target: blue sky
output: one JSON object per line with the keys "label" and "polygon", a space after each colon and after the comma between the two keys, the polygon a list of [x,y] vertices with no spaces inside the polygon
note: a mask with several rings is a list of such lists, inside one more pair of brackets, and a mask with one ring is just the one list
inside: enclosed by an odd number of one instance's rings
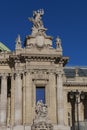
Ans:
{"label": "blue sky", "polygon": [[15,46],[15,41],[18,34],[22,35],[21,36],[22,44],[23,44],[25,37],[25,36],[30,34],[32,25],[28,20],[28,17],[32,17],[32,13],[34,9],[35,10],[42,8],[44,9],[45,13],[43,17],[44,25],[48,30],[47,29],[47,34],[53,37],[53,44],[55,41],[56,36],[60,36],[61,40],[62,38],[63,54],[65,56],[69,56],[70,58],[68,65],[71,66],[87,66],[87,0],[0,0],[0,41],[2,42],[6,45],[12,50],[14,50]]}

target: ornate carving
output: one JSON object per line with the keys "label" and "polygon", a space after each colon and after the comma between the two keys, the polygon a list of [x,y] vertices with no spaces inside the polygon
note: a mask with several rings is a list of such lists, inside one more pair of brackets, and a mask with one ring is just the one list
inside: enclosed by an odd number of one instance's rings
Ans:
{"label": "ornate carving", "polygon": [[48,114],[47,109],[47,105],[45,104],[43,104],[42,100],[39,100],[37,103],[35,110],[37,117],[37,118],[44,117],[42,118],[47,117],[47,112]]}
{"label": "ornate carving", "polygon": [[19,34],[16,40],[16,49],[21,49],[21,39]]}
{"label": "ornate carving", "polygon": [[33,11],[33,17],[29,18],[29,19],[33,24],[32,30],[32,34],[33,36],[38,33],[41,35],[42,33],[43,35],[46,30],[44,27],[42,19],[43,13],[44,15],[44,10],[43,9],[39,9],[41,10]]}
{"label": "ornate carving", "polygon": [[33,28],[38,28],[36,29],[41,28],[43,28],[42,15],[44,14],[44,10],[43,9],[39,9],[41,10],[33,11],[33,17],[29,18],[29,19],[33,24]]}
{"label": "ornate carving", "polygon": [[61,40],[58,36],[56,39],[56,47],[57,51],[58,49],[62,49],[61,42]]}
{"label": "ornate carving", "polygon": [[45,104],[43,104],[42,100],[39,100],[36,105],[35,111],[36,113],[36,118],[35,118],[31,127],[31,130],[53,130],[53,126],[50,122],[47,117],[48,113],[47,109],[47,105]]}

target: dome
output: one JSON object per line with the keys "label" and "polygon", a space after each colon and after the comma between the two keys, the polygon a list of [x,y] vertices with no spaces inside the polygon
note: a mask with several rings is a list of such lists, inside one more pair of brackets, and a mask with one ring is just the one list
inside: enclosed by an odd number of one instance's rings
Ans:
{"label": "dome", "polygon": [[10,52],[11,50],[6,46],[2,43],[0,41],[0,51],[6,51]]}

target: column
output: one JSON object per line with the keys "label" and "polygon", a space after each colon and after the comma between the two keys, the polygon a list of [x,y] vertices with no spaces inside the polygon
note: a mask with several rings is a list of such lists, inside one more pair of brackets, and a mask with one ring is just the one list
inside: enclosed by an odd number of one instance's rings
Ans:
{"label": "column", "polygon": [[14,73],[11,78],[11,126],[15,125],[14,124],[14,92],[15,94],[14,87]]}
{"label": "column", "polygon": [[15,125],[21,125],[22,123],[22,85],[21,74],[17,73],[15,77],[15,107],[14,105],[15,109],[15,118],[14,116],[15,120]]}
{"label": "column", "polygon": [[25,80],[26,76],[24,72],[23,77],[23,87],[22,85],[23,89],[23,124],[25,124]]}
{"label": "column", "polygon": [[56,124],[57,122],[57,118],[56,105],[56,80],[54,72],[51,72],[50,70],[49,77],[49,86],[46,87],[50,87],[48,89],[47,95],[48,94],[49,101],[48,108],[48,116],[50,120],[51,120],[53,124]]}
{"label": "column", "polygon": [[64,107],[63,94],[63,80],[62,82],[63,79],[61,70],[59,73],[58,71],[57,78],[57,110],[58,124],[60,125],[64,125]]}
{"label": "column", "polygon": [[[26,88],[25,91],[26,93],[25,98],[26,108],[25,106],[26,118],[26,123],[28,126],[31,122],[32,124],[32,117],[33,119],[32,114],[32,103],[34,99],[32,99],[32,78],[30,72],[27,72],[26,75],[26,82],[25,80],[26,84]],[[34,107],[34,109],[35,109],[35,108]]]}
{"label": "column", "polygon": [[1,84],[1,113],[0,124],[2,125],[6,125],[7,118],[6,120],[7,114],[7,75],[5,74],[2,75]]}
{"label": "column", "polygon": [[11,107],[10,109],[11,104],[11,100],[10,99],[12,98],[8,97],[7,100],[7,125],[9,128],[10,124],[10,118],[11,120],[10,116],[11,118],[10,112],[11,114]]}

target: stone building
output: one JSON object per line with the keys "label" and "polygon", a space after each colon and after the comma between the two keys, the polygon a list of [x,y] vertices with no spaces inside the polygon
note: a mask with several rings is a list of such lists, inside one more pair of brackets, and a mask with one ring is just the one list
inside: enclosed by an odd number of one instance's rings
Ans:
{"label": "stone building", "polygon": [[[15,51],[11,52],[4,44],[0,43],[0,130],[38,130],[45,130],[49,129],[56,130],[69,130],[72,125],[74,130],[74,125],[78,120],[82,122],[87,120],[87,67],[65,67],[70,57],[63,56],[62,49],[61,40],[58,36],[56,39],[56,48],[52,48],[52,37],[46,35],[46,30],[47,30],[44,26],[42,19],[41,19],[44,12],[43,10],[33,11],[33,17],[28,19],[33,23],[32,30],[30,35],[26,36],[24,46],[24,48],[22,48],[20,36],[19,34],[16,41]],[[36,107],[36,104],[39,105],[39,107]]]}

